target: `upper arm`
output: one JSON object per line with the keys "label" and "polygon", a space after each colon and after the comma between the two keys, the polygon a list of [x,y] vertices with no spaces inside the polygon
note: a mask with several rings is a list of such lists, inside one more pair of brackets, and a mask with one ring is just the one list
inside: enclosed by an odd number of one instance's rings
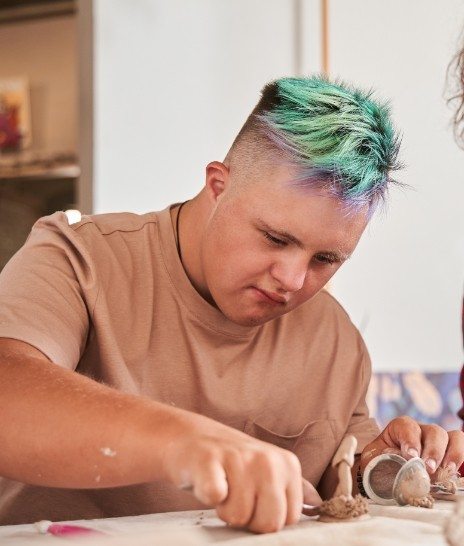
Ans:
{"label": "upper arm", "polygon": [[63,213],[40,220],[34,227],[26,243],[4,268],[0,275],[0,338],[6,338],[27,344],[51,361],[71,369],[75,369],[85,348],[90,325],[89,318],[96,298],[95,280],[92,270],[91,260],[83,242],[69,226]]}

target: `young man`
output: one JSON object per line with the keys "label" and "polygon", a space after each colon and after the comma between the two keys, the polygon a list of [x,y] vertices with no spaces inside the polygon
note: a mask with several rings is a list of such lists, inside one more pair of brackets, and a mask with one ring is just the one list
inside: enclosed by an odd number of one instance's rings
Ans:
{"label": "young man", "polygon": [[337,482],[330,466],[331,457],[346,434],[356,435],[362,470],[370,458],[387,448],[400,450],[407,458],[421,453],[432,472],[438,465],[458,465],[464,458],[464,434],[420,425],[407,418],[396,419],[380,434],[374,421],[369,419],[365,399],[370,376],[370,360],[360,335],[336,301],[322,288],[355,248],[378,202],[383,199],[399,147],[386,109],[361,92],[317,78],[287,79],[265,86],[261,99],[223,161],[207,165],[205,186],[193,200],[158,213],[87,216],[72,225],[61,211],[37,222],[27,242],[0,276],[0,406],[1,410],[0,445],[0,522],[17,523],[45,519],[94,518],[214,506],[223,521],[259,532],[273,531],[298,520],[303,500],[313,505],[332,492]]}

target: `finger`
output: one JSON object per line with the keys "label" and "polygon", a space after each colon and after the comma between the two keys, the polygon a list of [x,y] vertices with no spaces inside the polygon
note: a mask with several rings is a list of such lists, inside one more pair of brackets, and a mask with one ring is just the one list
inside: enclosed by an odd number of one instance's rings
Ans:
{"label": "finger", "polygon": [[285,523],[285,525],[292,525],[298,522],[300,518],[304,499],[303,489],[305,486],[299,486],[299,480],[292,479],[288,484],[286,491],[286,497],[287,513]]}
{"label": "finger", "polygon": [[422,432],[418,423],[412,419],[406,416],[402,416],[395,419],[390,422],[381,435],[385,437],[387,444],[391,447],[399,447],[404,458],[409,459],[413,457],[417,457],[421,455],[421,438]]}
{"label": "finger", "polygon": [[450,468],[451,472],[456,472],[464,462],[464,432],[458,430],[448,432],[448,439],[449,437],[448,446],[445,455],[442,462],[442,466],[445,468]]}
{"label": "finger", "polygon": [[420,425],[422,432],[422,454],[421,456],[425,463],[429,473],[433,474],[441,463],[445,454],[448,445],[449,437],[447,432],[441,427],[432,423],[431,425]]}
{"label": "finger", "polygon": [[213,458],[209,461],[203,460],[198,464],[196,469],[193,473],[193,492],[196,498],[206,505],[214,507],[222,502],[227,498],[228,492],[228,484],[225,471],[223,466],[218,460]]}
{"label": "finger", "polygon": [[234,460],[230,460],[225,465],[228,484],[228,495],[224,502],[216,507],[216,511],[219,518],[234,527],[246,527],[249,523],[254,513],[256,492],[253,481],[249,479],[245,472],[245,467],[242,459],[234,456]]}
{"label": "finger", "polygon": [[265,533],[276,532],[284,527],[287,517],[287,502],[285,488],[269,484],[257,494],[254,513],[248,527],[252,531],[258,533]]}
{"label": "finger", "polygon": [[301,463],[296,455],[286,451],[286,464],[288,468],[286,495],[287,514],[286,516],[285,525],[291,525],[299,521],[303,504],[304,486],[303,482],[305,481],[302,475]]}
{"label": "finger", "polygon": [[318,506],[322,504],[322,500],[319,494],[314,487],[310,482],[303,478],[302,484],[303,486],[303,506],[302,513],[309,516],[319,515]]}
{"label": "finger", "polygon": [[314,506],[318,506],[323,502],[319,494],[313,485],[307,480],[303,478],[302,480],[303,486],[303,503],[309,505]]}

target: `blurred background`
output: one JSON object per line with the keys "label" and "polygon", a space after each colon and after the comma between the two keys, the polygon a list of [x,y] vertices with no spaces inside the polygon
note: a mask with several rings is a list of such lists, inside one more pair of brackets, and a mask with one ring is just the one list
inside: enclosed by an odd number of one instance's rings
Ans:
{"label": "blurred background", "polygon": [[392,191],[387,209],[377,214],[352,259],[333,280],[330,287],[365,336],[376,373],[370,391],[370,405],[382,420],[397,412],[454,425],[461,401],[457,387],[457,374],[462,362],[461,312],[464,271],[464,152],[454,143],[452,125],[453,106],[446,103],[455,89],[452,75],[447,80],[447,66],[463,41],[464,0],[229,0],[106,0],[0,1],[0,269],[23,242],[36,218],[60,209],[78,208],[84,213],[157,210],[190,197],[202,188],[205,165],[213,159],[222,160],[236,134],[259,97],[260,88],[269,80],[286,75],[307,75],[320,72],[376,90],[376,96],[390,101],[396,125],[403,134],[402,160],[406,168],[396,176],[411,188]]}

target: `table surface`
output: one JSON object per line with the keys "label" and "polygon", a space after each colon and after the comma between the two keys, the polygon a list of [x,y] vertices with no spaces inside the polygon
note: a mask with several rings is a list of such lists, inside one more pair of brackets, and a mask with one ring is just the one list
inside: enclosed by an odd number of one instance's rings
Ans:
{"label": "table surface", "polygon": [[370,518],[365,521],[337,523],[323,523],[314,518],[303,516],[298,524],[273,534],[257,535],[244,531],[229,528],[217,518],[213,510],[203,511],[176,512],[130,517],[71,522],[104,532],[108,535],[73,539],[39,534],[34,525],[0,526],[0,544],[3,546],[68,544],[96,546],[151,546],[159,544],[164,546],[179,545],[186,546],[215,543],[223,543],[228,546],[255,545],[271,545],[291,546],[295,545],[378,546],[448,546],[442,530],[456,503],[447,501],[436,501],[433,509],[409,507],[370,505]]}

